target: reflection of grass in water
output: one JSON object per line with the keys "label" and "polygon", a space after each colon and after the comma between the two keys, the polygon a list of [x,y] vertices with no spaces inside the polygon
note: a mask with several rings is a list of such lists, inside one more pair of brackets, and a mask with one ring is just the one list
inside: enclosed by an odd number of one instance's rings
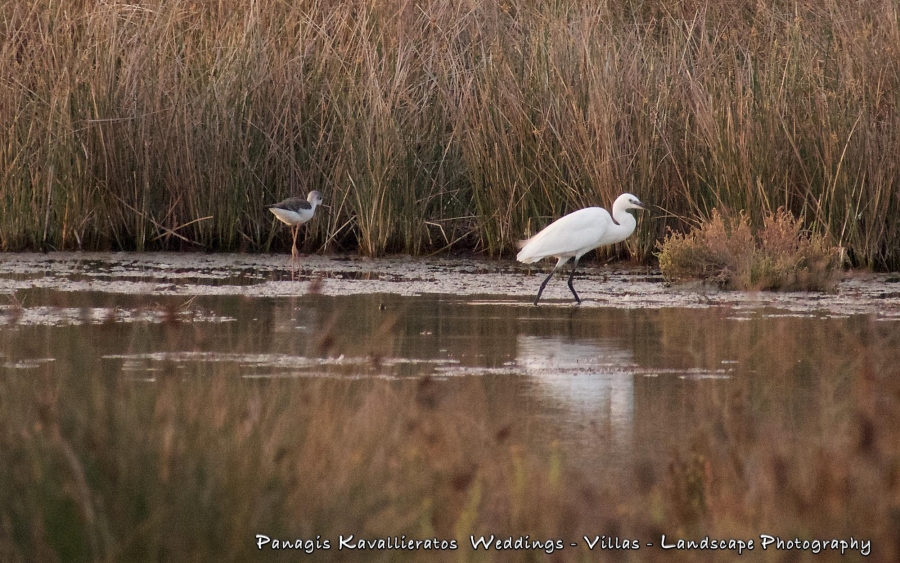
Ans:
{"label": "reflection of grass in water", "polygon": [[[443,559],[469,559],[468,534],[580,540],[583,533],[635,538],[658,543],[660,535],[754,538],[760,533],[806,538],[856,536],[872,540],[878,560],[890,561],[897,551],[897,527],[889,518],[897,510],[900,440],[900,381],[887,375],[897,363],[898,337],[887,324],[860,319],[856,325],[824,322],[802,335],[790,321],[765,335],[748,323],[735,323],[735,333],[709,332],[702,341],[685,330],[675,311],[661,311],[659,321],[663,348],[694,350],[697,365],[728,355],[743,365],[757,363],[761,376],[690,387],[703,397],[697,412],[680,414],[694,419],[694,430],[683,436],[668,436],[669,449],[656,458],[636,462],[633,474],[625,479],[579,469],[553,444],[544,449],[523,442],[516,404],[499,400],[483,379],[341,380],[240,380],[211,368],[211,377],[182,377],[174,369],[158,374],[156,385],[129,383],[119,375],[88,364],[69,374],[47,365],[36,377],[1,376],[0,390],[0,551],[11,560],[297,560],[298,553],[258,553],[253,542],[256,532],[284,539],[327,537],[334,548],[316,559],[345,560],[348,552],[335,550],[338,535],[458,538],[461,548]],[[773,415],[802,392],[814,406],[795,420]],[[695,561],[698,555],[641,548],[638,560]],[[812,338],[835,345],[812,356],[798,355],[799,341]],[[422,559],[422,553],[377,552],[374,560]],[[91,346],[72,331],[55,346]],[[525,554],[490,552],[484,559],[519,561]],[[579,559],[587,548],[565,548],[562,559]],[[704,560],[733,561],[732,553],[711,552]],[[815,382],[820,364],[839,375]],[[798,560],[827,561],[837,557],[796,554]],[[598,557],[621,561],[622,552],[609,551]]]}

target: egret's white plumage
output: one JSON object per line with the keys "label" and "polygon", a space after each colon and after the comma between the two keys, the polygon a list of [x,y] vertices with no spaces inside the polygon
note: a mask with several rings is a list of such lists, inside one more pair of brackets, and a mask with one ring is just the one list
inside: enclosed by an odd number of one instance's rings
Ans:
{"label": "egret's white plumage", "polygon": [[289,198],[277,203],[267,206],[277,219],[292,227],[292,236],[293,240],[292,251],[292,258],[296,259],[299,253],[297,249],[296,243],[300,225],[310,220],[314,215],[317,206],[322,205],[323,199],[319,191],[311,191],[305,199],[298,197]]}
{"label": "egret's white plumage", "polygon": [[557,269],[574,257],[574,262],[569,278],[568,285],[578,303],[581,301],[572,284],[573,276],[579,260],[584,254],[598,247],[612,244],[623,241],[634,232],[636,225],[636,218],[626,211],[630,209],[647,209],[633,194],[626,193],[619,196],[613,204],[612,215],[605,209],[598,207],[585,208],[569,214],[557,220],[529,239],[521,242],[521,249],[517,256],[517,260],[524,263],[532,263],[547,257],[556,257],[558,262],[541,286],[534,303],[537,304],[546,285]]}

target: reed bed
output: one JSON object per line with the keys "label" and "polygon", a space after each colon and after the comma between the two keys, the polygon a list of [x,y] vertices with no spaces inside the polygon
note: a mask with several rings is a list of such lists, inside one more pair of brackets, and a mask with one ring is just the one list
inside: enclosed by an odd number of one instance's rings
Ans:
{"label": "reed bed", "polygon": [[869,0],[851,5],[810,1],[584,2],[575,0],[414,2],[350,0],[259,1],[242,3],[11,0],[0,5],[0,239],[0,249],[144,249],[286,250],[290,238],[264,211],[264,204],[317,188],[332,207],[306,226],[306,250],[422,253],[456,248],[509,256],[515,244],[559,215],[587,205],[608,205],[619,192],[629,191],[665,210],[642,221],[627,250],[638,259],[647,261],[668,227],[679,229],[708,217],[712,208],[746,210],[754,222],[783,206],[814,232],[831,236],[857,266],[900,268],[900,112],[900,37],[896,2]]}

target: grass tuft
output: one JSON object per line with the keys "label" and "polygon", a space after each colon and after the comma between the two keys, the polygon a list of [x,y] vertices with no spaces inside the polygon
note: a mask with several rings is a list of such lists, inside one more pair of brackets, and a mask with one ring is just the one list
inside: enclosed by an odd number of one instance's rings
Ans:
{"label": "grass tuft", "polygon": [[763,226],[754,233],[751,227],[749,215],[742,211],[737,216],[729,217],[714,209],[710,218],[688,233],[672,233],[658,245],[660,267],[665,277],[672,282],[697,279],[727,288],[744,290],[827,291],[833,287],[839,259],[839,249],[830,244],[826,236],[803,231],[802,223],[782,208],[764,218]]}

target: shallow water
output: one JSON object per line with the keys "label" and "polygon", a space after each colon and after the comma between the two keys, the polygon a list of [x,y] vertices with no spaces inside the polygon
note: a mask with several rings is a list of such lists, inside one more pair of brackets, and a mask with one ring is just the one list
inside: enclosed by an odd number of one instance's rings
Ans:
{"label": "shallow water", "polygon": [[617,471],[666,455],[693,429],[704,410],[735,393],[751,393],[753,409],[799,436],[849,405],[847,351],[891,341],[900,321],[900,283],[889,275],[858,277],[842,282],[833,295],[723,293],[702,287],[668,287],[656,271],[591,267],[575,281],[585,304],[573,307],[563,278],[553,280],[540,307],[530,305],[542,274],[507,261],[304,258],[298,281],[291,281],[284,256],[59,253],[48,255],[4,255],[0,261],[0,288],[9,298],[0,308],[2,378],[103,375],[137,385],[155,385],[162,379],[229,378],[260,382],[289,379],[301,384],[326,378],[396,386],[430,380],[435,402],[454,393],[462,381],[481,380],[491,405],[489,425],[514,429],[515,440],[539,448],[557,449],[588,471]]}

